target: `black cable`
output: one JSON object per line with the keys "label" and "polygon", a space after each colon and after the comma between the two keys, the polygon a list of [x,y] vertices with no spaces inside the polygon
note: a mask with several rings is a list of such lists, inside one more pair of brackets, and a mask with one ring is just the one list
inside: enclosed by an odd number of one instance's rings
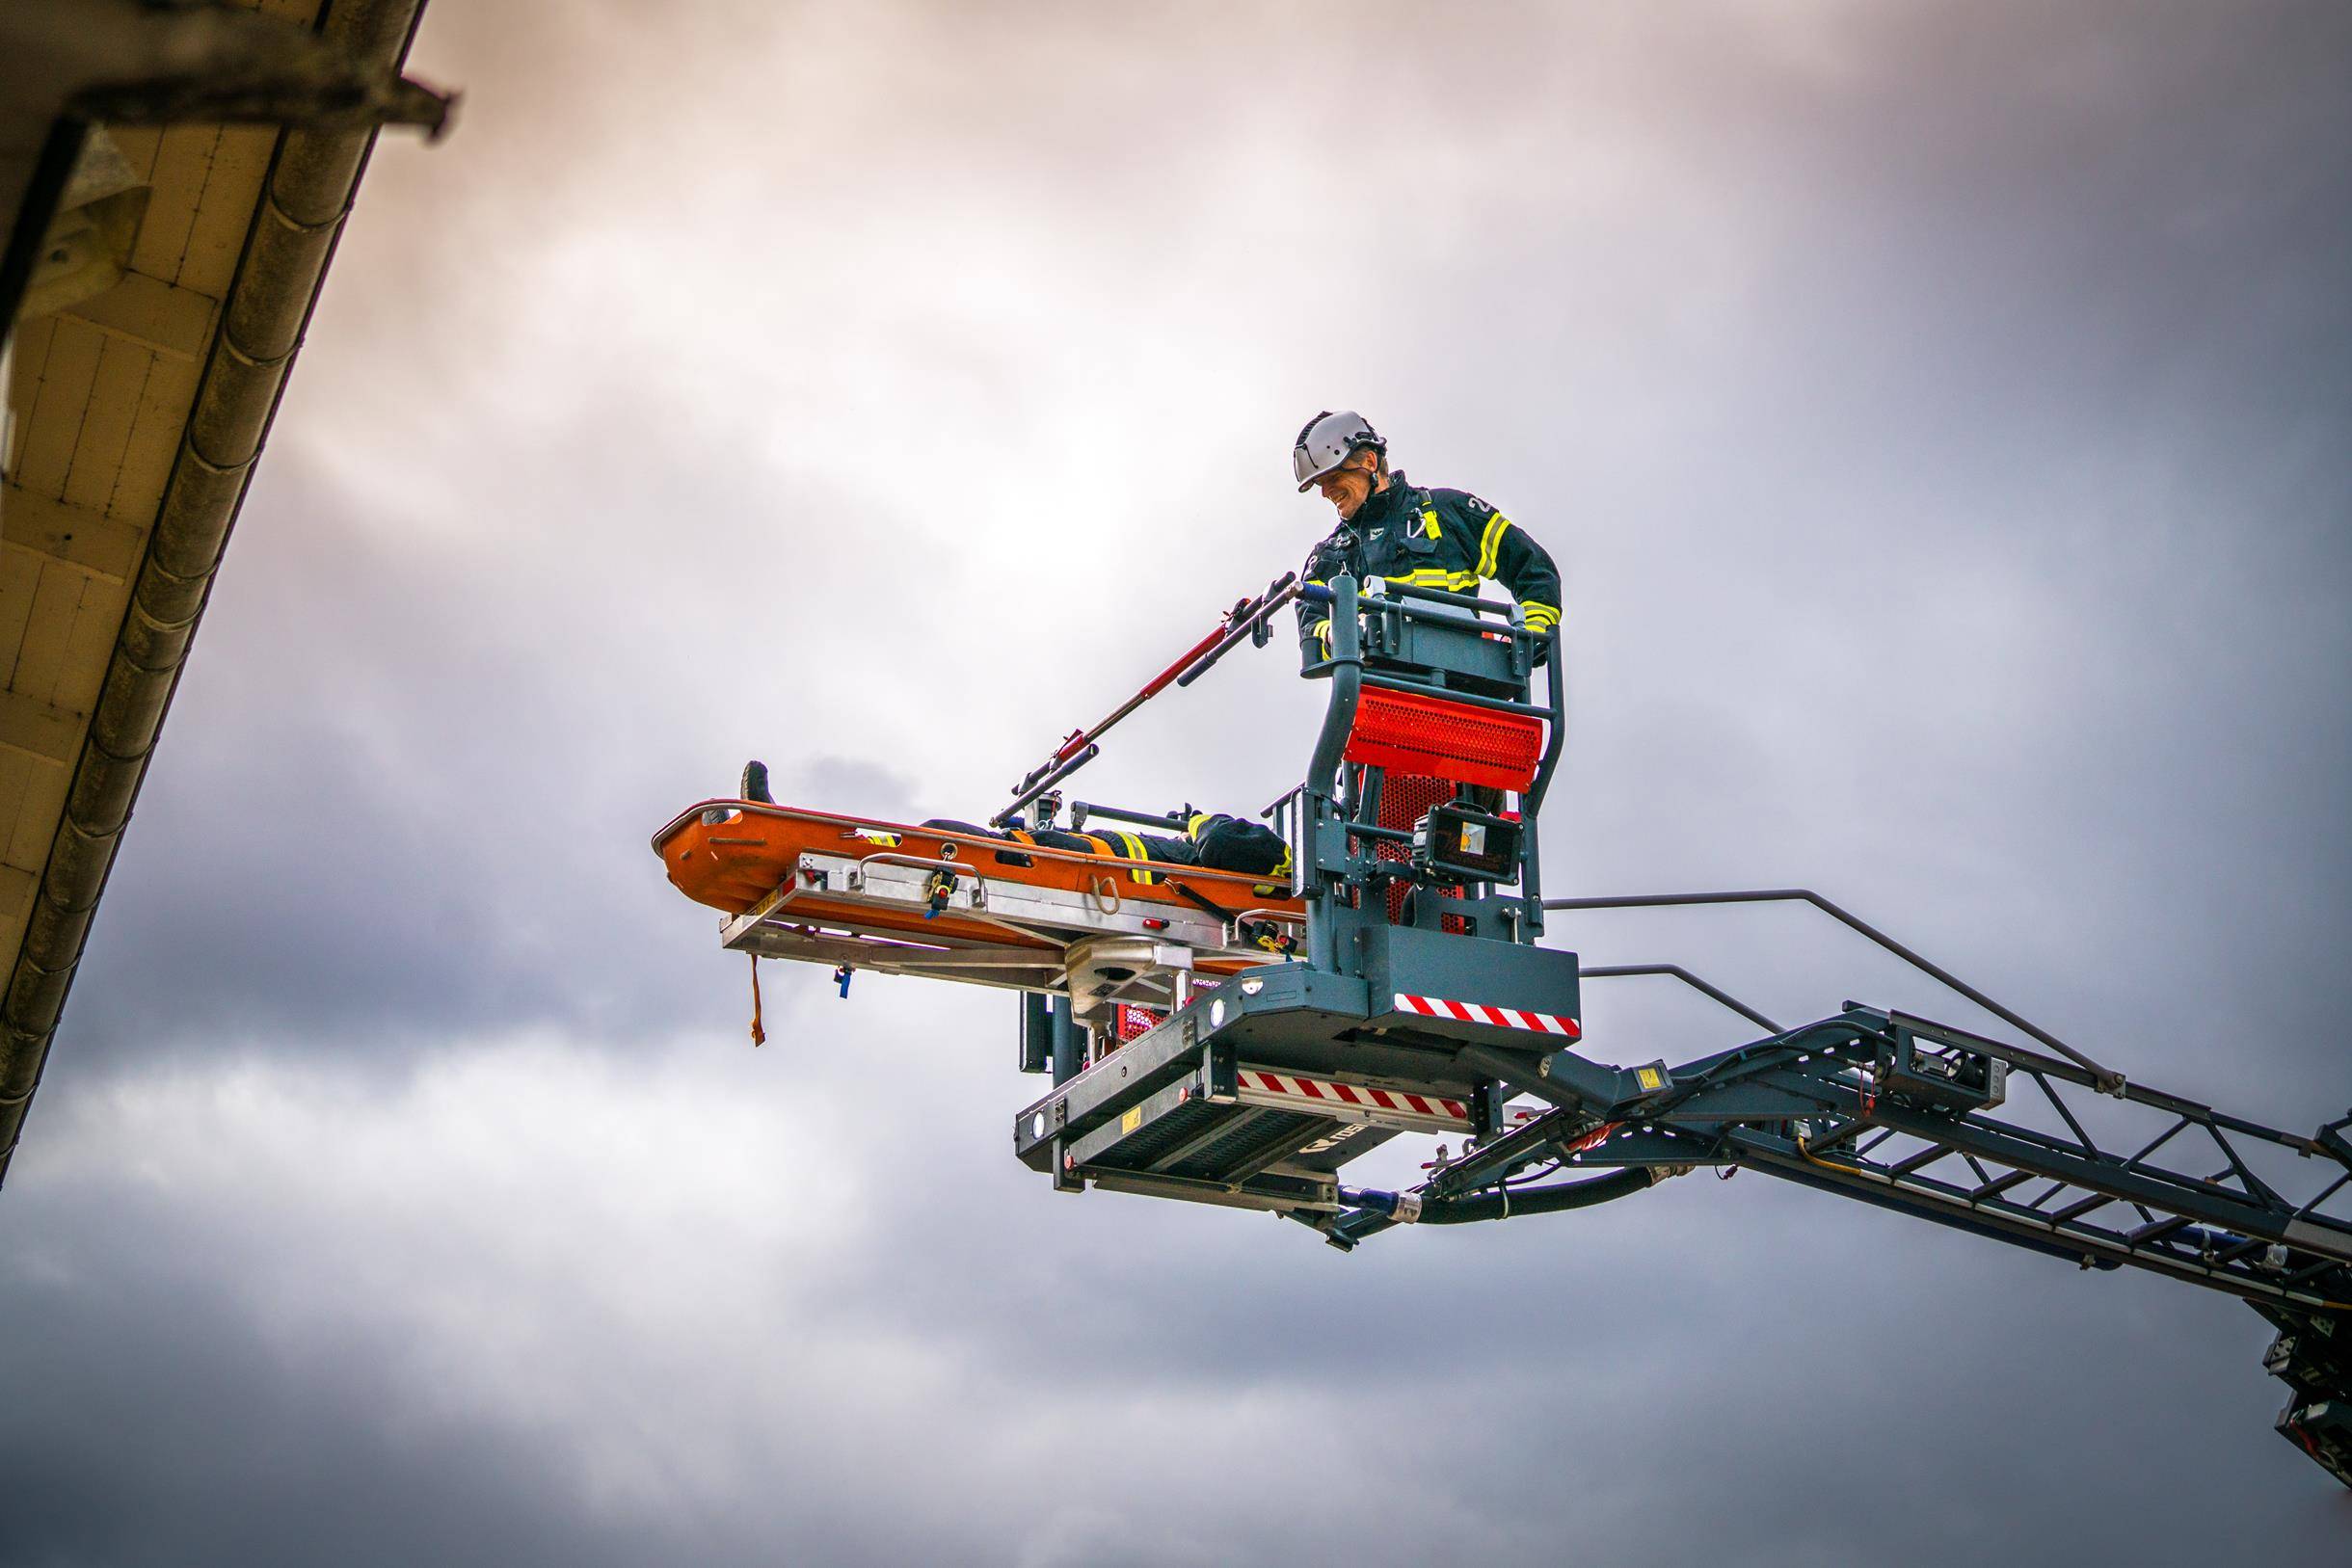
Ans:
{"label": "black cable", "polygon": [[1427,1224],[1458,1224],[1499,1219],[1518,1215],[1561,1211],[1590,1207],[1649,1188],[1658,1178],[1651,1167],[1629,1167],[1600,1177],[1577,1182],[1532,1187],[1514,1187],[1502,1192],[1426,1202],[1417,1222]]}

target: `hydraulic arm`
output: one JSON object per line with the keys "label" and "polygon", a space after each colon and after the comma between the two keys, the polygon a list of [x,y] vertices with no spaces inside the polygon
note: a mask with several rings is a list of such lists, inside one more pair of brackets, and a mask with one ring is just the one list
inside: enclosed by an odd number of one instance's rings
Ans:
{"label": "hydraulic arm", "polygon": [[[1538,1115],[1443,1166],[1420,1191],[1403,1194],[1342,1188],[1350,1210],[1323,1228],[1344,1248],[1397,1223],[1501,1218],[1582,1206],[1641,1191],[1665,1172],[1742,1167],[2100,1269],[2132,1266],[2243,1297],[2280,1331],[2264,1365],[2293,1390],[2278,1429],[2350,1486],[2352,1473],[2352,1224],[2322,1209],[2352,1184],[2352,1113],[2300,1135],[2127,1081],[2070,1051],[2062,1057],[1904,1014],[1850,1004],[1840,1014],[1672,1069],[1654,1091],[1621,1094],[1621,1076],[1562,1050],[1510,1081],[1548,1104]],[[1617,1174],[1562,1182],[1556,1176],[1598,1167]]]}
{"label": "hydraulic arm", "polygon": [[[1444,1166],[1424,1188],[1424,1202],[1509,1188],[1529,1168],[1746,1166],[2096,1267],[2136,1266],[2289,1310],[2336,1311],[2352,1299],[2352,1228],[2319,1209],[2352,1180],[2347,1116],[2304,1136],[2254,1124],[2182,1098],[2125,1083],[2100,1106],[2087,1074],[2056,1058],[1905,1014],[1854,1005],[1835,1016],[1670,1071],[1657,1093],[1613,1096],[1617,1074],[1562,1051],[1541,1059],[1520,1086],[1550,1103],[1544,1112]],[[1385,1227],[1388,1195],[1360,1193],[1360,1209],[1333,1228],[1352,1240]],[[2293,1157],[2262,1176],[2257,1150]],[[2085,1128],[2092,1119],[2118,1128],[2100,1138]]]}

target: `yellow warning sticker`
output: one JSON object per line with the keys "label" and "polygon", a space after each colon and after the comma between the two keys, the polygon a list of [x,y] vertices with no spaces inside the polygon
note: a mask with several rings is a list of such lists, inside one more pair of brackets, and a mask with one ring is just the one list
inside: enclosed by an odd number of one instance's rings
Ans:
{"label": "yellow warning sticker", "polygon": [[1664,1086],[1663,1076],[1658,1069],[1651,1067],[1644,1067],[1637,1070],[1637,1083],[1643,1092],[1655,1092]]}
{"label": "yellow warning sticker", "polygon": [[1139,1104],[1126,1112],[1121,1121],[1121,1129],[1123,1134],[1136,1132],[1140,1127],[1143,1117],[1143,1108]]}

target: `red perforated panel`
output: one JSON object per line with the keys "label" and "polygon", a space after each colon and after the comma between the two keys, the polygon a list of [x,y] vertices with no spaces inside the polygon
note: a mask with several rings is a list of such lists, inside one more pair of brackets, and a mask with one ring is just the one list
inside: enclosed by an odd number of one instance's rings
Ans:
{"label": "red perforated panel", "polygon": [[1368,688],[1363,691],[1345,756],[1349,761],[1513,790],[1524,790],[1533,783],[1541,748],[1542,721],[1528,715],[1500,712],[1416,694]]}
{"label": "red perforated panel", "polygon": [[[1432,776],[1389,772],[1384,775],[1376,826],[1408,831],[1422,815],[1454,797],[1456,786],[1452,781]],[[1407,885],[1394,883],[1387,890],[1387,917],[1391,924],[1401,923]],[[1384,861],[1404,861],[1410,856],[1406,845],[1382,840],[1375,845],[1375,856]],[[1446,917],[1443,929],[1457,934],[1467,931],[1467,923],[1457,917]],[[1458,891],[1449,890],[1447,896],[1458,896]]]}

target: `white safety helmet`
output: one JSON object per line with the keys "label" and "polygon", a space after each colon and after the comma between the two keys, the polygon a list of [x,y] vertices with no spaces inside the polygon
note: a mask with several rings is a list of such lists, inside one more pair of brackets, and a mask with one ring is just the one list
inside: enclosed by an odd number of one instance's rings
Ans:
{"label": "white safety helmet", "polygon": [[1299,434],[1293,454],[1294,473],[1302,494],[1320,479],[1342,465],[1354,451],[1367,447],[1385,454],[1386,442],[1360,414],[1350,411],[1324,412],[1309,421]]}

